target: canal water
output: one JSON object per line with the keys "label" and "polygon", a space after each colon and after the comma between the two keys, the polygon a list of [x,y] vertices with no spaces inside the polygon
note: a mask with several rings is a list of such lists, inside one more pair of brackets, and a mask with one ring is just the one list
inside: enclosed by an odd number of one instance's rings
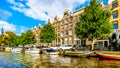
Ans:
{"label": "canal water", "polygon": [[42,54],[44,55],[34,54],[30,54],[18,53],[14,53],[0,52],[0,68],[120,68],[120,61],[118,60],[105,60],[97,58],[85,58],[73,57],[75,58],[71,57],[66,57],[55,55],[50,55]]}

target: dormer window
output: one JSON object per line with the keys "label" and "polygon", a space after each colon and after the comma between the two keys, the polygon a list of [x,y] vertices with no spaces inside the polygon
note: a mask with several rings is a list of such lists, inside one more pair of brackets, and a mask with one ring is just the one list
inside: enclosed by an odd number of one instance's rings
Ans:
{"label": "dormer window", "polygon": [[66,13],[65,16],[66,19],[68,17]]}
{"label": "dormer window", "polygon": [[65,10],[64,14],[64,18],[68,18],[68,10]]}
{"label": "dormer window", "polygon": [[113,1],[112,4],[112,8],[114,8],[118,7],[118,1],[116,0],[117,1]]}

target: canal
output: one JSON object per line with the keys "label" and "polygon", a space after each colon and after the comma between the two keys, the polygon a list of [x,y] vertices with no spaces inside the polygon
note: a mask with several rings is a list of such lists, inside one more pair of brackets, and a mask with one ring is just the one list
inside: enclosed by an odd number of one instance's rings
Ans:
{"label": "canal", "polygon": [[118,60],[105,60],[97,58],[83,58],[73,57],[75,58],[71,57],[66,57],[55,55],[50,55],[42,54],[44,55],[34,54],[28,54],[18,53],[14,53],[0,52],[0,68],[64,68],[62,67],[67,68],[120,68],[120,61]]}

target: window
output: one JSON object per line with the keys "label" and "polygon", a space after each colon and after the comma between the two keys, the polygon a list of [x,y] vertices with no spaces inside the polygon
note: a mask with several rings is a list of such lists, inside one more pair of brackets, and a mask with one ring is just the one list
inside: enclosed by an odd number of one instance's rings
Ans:
{"label": "window", "polygon": [[58,42],[60,42],[60,38],[58,38]]}
{"label": "window", "polygon": [[65,23],[68,23],[67,17],[65,20]]}
{"label": "window", "polygon": [[57,39],[54,41],[57,42]]}
{"label": "window", "polygon": [[66,37],[68,34],[68,30],[66,30]]}
{"label": "window", "polygon": [[64,38],[62,38],[62,44],[64,44]]}
{"label": "window", "polygon": [[62,31],[61,36],[64,36],[64,32],[63,33]]}
{"label": "window", "polygon": [[72,30],[71,31],[70,29],[69,34],[72,35]]}
{"label": "window", "polygon": [[60,27],[58,27],[58,30],[60,30]]}
{"label": "window", "polygon": [[113,19],[118,18],[118,11],[114,11],[112,15]]}
{"label": "window", "polygon": [[63,24],[62,20],[60,23]]}
{"label": "window", "polygon": [[76,21],[74,25],[75,25],[76,27],[77,23]]}
{"label": "window", "polygon": [[74,36],[74,37],[77,41],[77,36],[75,35]]}
{"label": "window", "polygon": [[65,44],[68,45],[68,38],[65,38]]}
{"label": "window", "polygon": [[113,22],[113,29],[118,29],[118,22]]}
{"label": "window", "polygon": [[118,7],[118,1],[113,1],[112,4],[112,8],[114,8]]}
{"label": "window", "polygon": [[58,32],[58,36],[60,36],[60,32]]}
{"label": "window", "polygon": [[65,25],[65,28],[68,28],[68,25]]}
{"label": "window", "polygon": [[72,24],[70,24],[70,28],[72,28]]}
{"label": "window", "polygon": [[72,22],[72,17],[70,17],[70,22]]}
{"label": "window", "polygon": [[72,44],[72,37],[70,37],[69,40],[70,44]]}
{"label": "window", "polygon": [[64,27],[62,25],[61,30],[64,30]]}

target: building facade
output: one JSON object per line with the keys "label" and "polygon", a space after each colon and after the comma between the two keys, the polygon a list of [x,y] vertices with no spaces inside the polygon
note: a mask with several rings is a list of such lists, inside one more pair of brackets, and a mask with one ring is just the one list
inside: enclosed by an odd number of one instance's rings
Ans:
{"label": "building facade", "polygon": [[75,28],[76,24],[79,20],[79,14],[83,12],[83,9],[80,9],[81,12],[77,12],[77,11],[72,14],[69,13],[68,10],[65,10],[63,17],[64,18],[58,18],[56,15],[54,19],[53,25],[55,28],[55,29],[57,36],[56,40],[54,41],[53,42],[54,45],[76,45],[80,43],[78,38],[76,37],[75,32]]}
{"label": "building facade", "polygon": [[37,28],[36,25],[32,30],[32,31],[35,36],[36,41],[36,45],[40,45],[40,39],[39,35],[42,28],[41,24],[40,26],[39,24]]}
{"label": "building facade", "polygon": [[[60,18],[57,16],[55,16],[53,23],[52,23],[55,28],[56,34],[57,34],[57,38],[51,43],[52,46],[61,45],[80,45],[81,43],[80,44],[80,39],[76,37],[75,30],[76,23],[79,21],[79,15],[84,12],[84,8],[85,7],[81,8],[75,11],[71,14],[70,14],[68,10],[65,10],[65,11],[62,18]],[[113,29],[116,30],[120,30],[120,0],[108,0],[108,4],[106,5],[105,6],[102,2],[101,5],[103,9],[107,9],[111,10],[112,15],[111,16],[110,20],[113,26]],[[92,44],[91,40],[87,39],[86,40],[86,45],[92,45]],[[38,37],[38,33],[41,33],[39,32],[38,32],[37,31],[36,36],[37,37]],[[36,30],[36,29],[34,29],[35,30],[33,30],[35,34]],[[41,31],[40,30],[40,28],[37,29],[37,30]],[[35,38],[37,39],[37,40],[39,39]],[[39,40],[40,41],[40,38]]]}
{"label": "building facade", "polygon": [[[56,29],[57,37],[55,41],[52,43],[55,45],[79,45],[81,44],[79,38],[76,37],[75,32],[75,28],[76,24],[79,20],[79,16],[83,11],[84,13],[84,7],[82,8],[77,10],[72,13],[74,14],[71,14],[67,11],[69,10],[65,10],[63,17],[62,19],[61,17],[61,19],[56,16],[55,17],[53,24],[54,25]],[[108,4],[106,5],[102,3],[101,4],[101,5],[103,9],[107,9],[111,10],[112,15],[111,16],[110,21],[112,22],[113,28],[115,31],[116,29],[119,30],[120,28],[120,22],[119,24],[120,20],[120,14],[119,16],[120,12],[120,0],[108,0]],[[86,41],[86,45],[92,45],[92,44],[91,40],[87,39],[84,41]]]}
{"label": "building facade", "polygon": [[113,25],[113,29],[117,30],[115,29],[120,30],[120,0],[115,0],[111,2],[110,6],[112,10],[112,12],[111,21]]}

